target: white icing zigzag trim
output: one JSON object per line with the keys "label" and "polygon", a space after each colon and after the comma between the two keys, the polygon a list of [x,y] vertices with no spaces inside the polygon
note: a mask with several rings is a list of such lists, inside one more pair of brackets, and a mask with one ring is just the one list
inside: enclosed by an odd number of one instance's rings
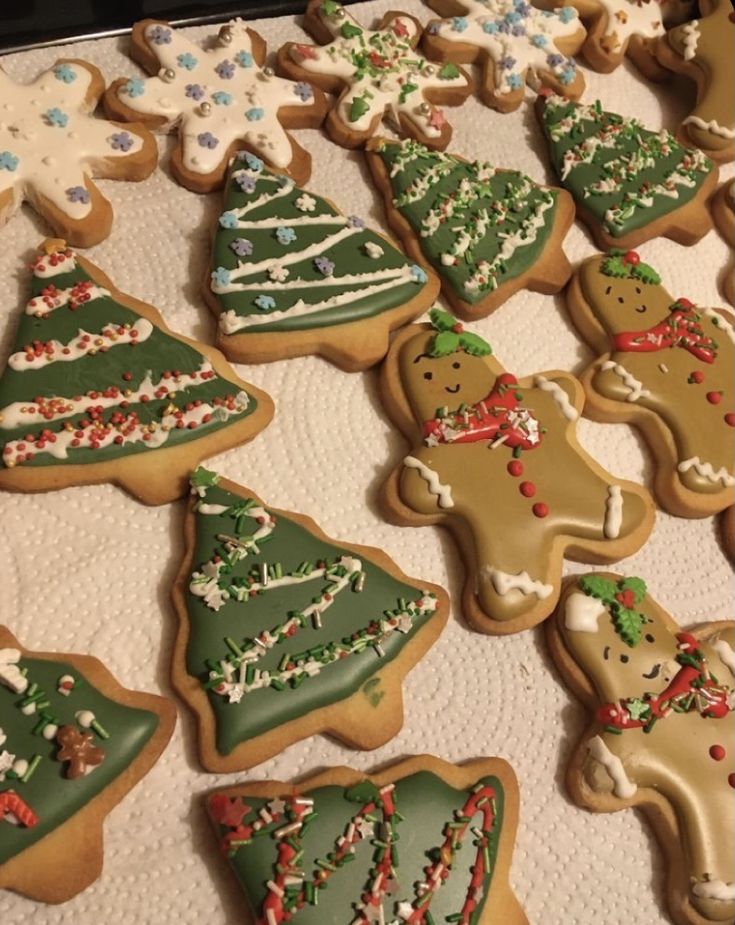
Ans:
{"label": "white icing zigzag trim", "polygon": [[684,38],[683,42],[684,48],[683,58],[688,61],[695,57],[699,38],[698,20],[694,20],[684,25],[682,31]]}
{"label": "white icing zigzag trim", "polygon": [[735,678],[735,652],[731,646],[723,639],[717,639],[712,645],[723,663]]}
{"label": "white icing zigzag trim", "polygon": [[731,487],[735,485],[735,479],[724,466],[717,470],[714,469],[711,463],[702,461],[698,455],[678,463],[677,470],[681,473],[685,473],[694,468],[697,474],[702,477],[715,484],[721,482],[724,487]]}
{"label": "white icing zigzag trim", "polygon": [[628,778],[621,760],[608,749],[602,738],[598,735],[592,738],[588,743],[588,748],[590,756],[604,767],[613,783],[614,794],[622,799],[630,799],[637,793],[637,786]]}
{"label": "white icing zigzag trim", "polygon": [[553,593],[553,585],[544,583],[539,580],[532,579],[527,571],[522,571],[516,574],[505,573],[491,565],[484,565],[483,570],[484,574],[491,580],[496,592],[501,596],[506,596],[510,591],[517,590],[526,596],[534,593],[541,601],[547,598]]}
{"label": "white icing zigzag trim", "polygon": [[692,893],[697,897],[724,902],[731,902],[735,901],[735,882],[730,882],[726,883],[721,880],[711,880],[707,881],[696,881],[692,886]]}
{"label": "white icing zigzag trim", "polygon": [[93,333],[80,329],[75,337],[67,345],[55,339],[46,343],[50,349],[37,354],[33,351],[19,351],[9,356],[8,365],[15,371],[46,368],[53,362],[68,362],[122,345],[142,343],[149,338],[153,330],[151,322],[143,318],[138,318],[134,325],[118,330],[119,325],[110,322],[98,333]]}
{"label": "white icing zigzag trim", "polygon": [[695,115],[691,115],[683,120],[682,125],[692,124],[701,129],[724,138],[731,139],[735,138],[735,129],[729,128],[722,126],[714,119],[706,121]]}
{"label": "white icing zigzag trim", "polygon": [[603,532],[606,538],[610,539],[614,539],[619,536],[622,523],[623,509],[623,498],[620,486],[616,485],[612,485],[608,487],[608,497],[606,501],[606,509]]}
{"label": "white icing zigzag trim", "polygon": [[575,592],[568,597],[565,607],[565,625],[567,629],[577,632],[597,633],[600,617],[606,614],[607,610],[600,600],[582,593]]}
{"label": "white icing zigzag trim", "polygon": [[412,456],[407,456],[404,460],[404,466],[408,468],[416,470],[420,476],[427,482],[429,493],[433,495],[437,496],[437,503],[440,508],[446,509],[450,509],[454,507],[454,503],[450,485],[441,483],[437,473],[431,469],[418,459]]}
{"label": "white icing zigzag trim", "polygon": [[558,406],[563,416],[569,421],[576,421],[579,415],[576,409],[570,400],[565,390],[556,382],[541,375],[536,375],[533,383],[543,391],[550,394]]}
{"label": "white icing zigzag trim", "polygon": [[612,370],[613,373],[621,379],[624,386],[628,387],[630,391],[626,398],[627,401],[633,402],[643,398],[650,397],[650,391],[643,388],[643,383],[633,376],[626,368],[612,360],[608,360],[603,363],[600,368],[603,371]]}

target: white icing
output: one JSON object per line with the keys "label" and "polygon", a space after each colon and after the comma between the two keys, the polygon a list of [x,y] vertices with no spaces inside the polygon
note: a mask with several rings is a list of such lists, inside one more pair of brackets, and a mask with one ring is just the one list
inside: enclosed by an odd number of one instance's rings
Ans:
{"label": "white icing", "polygon": [[607,15],[603,36],[610,36],[615,33],[621,46],[627,42],[631,36],[636,35],[652,38],[664,34],[664,28],[661,15],[661,9],[658,2],[644,2],[639,5],[635,0],[598,0],[599,4],[604,10]]}
{"label": "white icing", "polygon": [[556,382],[548,379],[541,375],[536,375],[533,383],[543,391],[551,395],[558,406],[563,416],[570,422],[578,419],[578,412],[572,403],[563,387]]}
{"label": "white icing", "polygon": [[613,783],[613,788],[615,795],[622,799],[630,799],[637,793],[637,787],[628,777],[620,758],[612,753],[605,744],[599,735],[592,738],[588,743],[589,755],[604,767]]}
{"label": "white icing", "polygon": [[683,120],[682,125],[692,124],[703,130],[724,138],[731,139],[735,138],[735,129],[720,125],[718,121],[714,119],[707,121],[696,115],[690,115]]}
{"label": "white icing", "polygon": [[418,459],[412,456],[407,456],[404,460],[404,466],[410,469],[416,470],[422,479],[426,481],[429,493],[437,497],[437,503],[440,508],[446,509],[450,509],[454,507],[454,503],[450,484],[442,484],[437,473]]}
{"label": "white icing", "polygon": [[[467,88],[467,78],[460,73],[456,78],[440,79],[437,75],[441,65],[430,65],[424,57],[410,47],[409,40],[416,35],[417,25],[413,19],[394,12],[383,30],[370,30],[363,28],[346,8],[342,7],[340,16],[327,16],[319,6],[316,11],[322,24],[334,37],[331,43],[323,47],[295,45],[290,46],[291,57],[304,71],[337,76],[349,86],[336,105],[341,120],[351,131],[366,132],[376,117],[382,117],[386,110],[397,124],[401,115],[418,127],[425,137],[439,138],[444,122],[442,113],[429,104],[425,113],[421,105],[426,103],[426,91],[454,88]],[[366,47],[372,50],[385,61],[380,67],[359,68],[354,59],[356,53],[362,56]],[[355,119],[351,118],[353,102],[358,97],[364,99],[367,109]],[[340,33],[345,24],[360,29],[360,34],[346,38]],[[404,86],[409,83],[418,88],[405,95]],[[300,55],[299,48],[308,47],[307,55]],[[395,31],[406,33],[398,36]]]}
{"label": "white icing", "polygon": [[720,659],[735,678],[735,652],[731,646],[723,639],[717,639],[712,644]]}
{"label": "white icing", "polygon": [[[46,342],[46,346],[51,348],[51,353],[45,352],[38,355],[32,352],[28,354],[24,351],[16,352],[9,357],[8,364],[12,369],[19,371],[44,368],[55,362],[69,362],[102,350],[108,350],[113,347],[133,343],[141,343],[149,338],[153,330],[153,325],[147,319],[139,318],[132,327],[120,329],[111,323],[107,325],[98,333],[93,333],[80,329],[72,342],[64,344],[56,340]],[[136,336],[131,336],[134,331]]]}
{"label": "white icing", "polygon": [[565,606],[565,627],[572,631],[578,632],[597,633],[599,626],[599,619],[607,613],[606,608],[599,599],[579,592],[573,592],[567,599]]}
{"label": "white icing", "polygon": [[75,713],[75,720],[82,728],[89,728],[95,720],[95,715],[92,711],[86,710],[80,710]]}
{"label": "white icing", "polygon": [[76,267],[76,255],[71,251],[57,251],[52,254],[39,255],[33,265],[33,270],[34,276],[44,279],[69,272]]}
{"label": "white icing", "polygon": [[206,515],[219,515],[227,511],[228,507],[225,505],[208,503],[203,501],[199,501],[196,506],[197,512]]}
{"label": "white icing", "polygon": [[603,532],[606,538],[611,539],[618,538],[622,524],[623,510],[623,496],[620,486],[616,485],[612,485],[608,487],[608,495],[605,506],[605,516]]}
{"label": "white icing", "polygon": [[[572,7],[550,11],[539,10],[530,4],[520,10],[513,0],[459,0],[455,5],[466,15],[441,21],[430,30],[446,41],[476,46],[486,52],[495,65],[495,87],[502,95],[522,91],[528,70],[536,83],[539,79],[539,75],[550,72],[559,77],[568,71],[572,76],[577,75],[574,61],[560,52],[557,43],[584,31],[577,13]],[[497,26],[504,23],[508,14],[516,15],[520,34],[514,35],[510,30],[500,31]],[[552,65],[548,59],[550,55],[558,55],[561,61]],[[511,68],[500,65],[504,61],[513,60]],[[465,27],[460,29],[455,27],[458,17]]]}
{"label": "white icing", "polygon": [[696,897],[724,902],[731,902],[735,901],[735,882],[725,882],[721,880],[705,880],[694,882],[692,886],[692,892]]}
{"label": "white icing", "polygon": [[[85,187],[85,181],[95,174],[95,165],[108,160],[124,159],[139,152],[144,143],[131,127],[92,117],[92,111],[96,108],[97,96],[87,99],[93,76],[82,64],[73,62],[44,71],[32,84],[18,85],[0,70],[0,153],[6,152],[18,160],[13,170],[0,169],[0,196],[12,189],[11,211],[15,211],[25,199],[36,202],[44,197],[72,220],[78,221],[90,216],[93,202],[72,201],[66,191]],[[129,151],[113,148],[111,142],[113,136],[123,134],[131,141]],[[56,110],[67,120],[65,125],[52,125],[46,114]],[[64,74],[73,75],[68,83],[54,74],[61,67]]]}
{"label": "white icing", "polygon": [[0,649],[0,682],[14,692],[19,694],[24,693],[28,686],[28,681],[19,669],[17,664],[20,660],[21,654],[18,649],[10,648]]}
{"label": "white icing", "polygon": [[683,43],[684,49],[683,56],[684,60],[690,60],[694,58],[696,54],[699,37],[698,21],[694,20],[682,26]]}
{"label": "white icing", "polygon": [[[204,175],[218,167],[232,142],[241,141],[274,166],[286,168],[293,158],[291,142],[279,118],[279,108],[312,106],[312,98],[302,99],[295,91],[296,83],[274,75],[268,76],[252,61],[247,67],[237,62],[237,55],[252,56],[252,41],[242,20],[233,20],[229,24],[233,42],[204,49],[183,37],[180,32],[160,25],[149,25],[145,31],[151,53],[157,58],[162,71],[170,70],[175,74],[171,82],[158,75],[141,81],[143,93],[131,97],[123,84],[118,91],[119,100],[136,112],[164,117],[166,130],[178,125],[183,147],[183,164],[186,169]],[[157,28],[165,28],[170,34],[170,42],[157,44],[151,38]],[[216,69],[229,63],[234,66],[231,79],[221,77]],[[218,143],[212,148],[200,144],[199,137],[208,132]],[[179,57],[190,55],[197,63],[190,69],[182,66]],[[187,87],[200,86],[203,92],[199,99],[187,94]],[[226,94],[233,99],[229,105],[217,104],[218,94]],[[262,113],[261,118],[247,117],[246,113]],[[202,102],[210,107],[206,116],[202,112]]]}
{"label": "white icing", "polygon": [[[36,296],[27,303],[25,313],[38,317],[44,317],[57,309],[67,306],[71,300],[76,299],[74,287],[70,287],[45,296]],[[90,296],[82,304],[111,295],[109,291],[94,284],[84,289],[85,296]],[[64,272],[70,271],[73,267],[65,267]],[[48,274],[35,274],[41,276]]]}
{"label": "white icing", "polygon": [[719,482],[726,487],[732,487],[735,483],[735,479],[730,473],[724,465],[715,471],[711,463],[701,460],[699,455],[679,462],[677,468],[680,473],[685,473],[693,468],[699,476],[714,484]]}
{"label": "white icing", "polygon": [[515,574],[507,573],[490,565],[485,565],[482,570],[492,582],[496,592],[501,596],[505,596],[510,592],[516,590],[527,596],[534,593],[540,600],[548,598],[553,593],[553,585],[544,583],[539,580],[532,579],[526,570]]}
{"label": "white icing", "polygon": [[601,370],[606,371],[610,370],[622,380],[623,385],[627,387],[630,391],[626,397],[626,401],[634,402],[642,398],[646,398],[650,397],[650,391],[643,388],[643,383],[630,373],[626,368],[612,360],[609,360],[602,363]]}

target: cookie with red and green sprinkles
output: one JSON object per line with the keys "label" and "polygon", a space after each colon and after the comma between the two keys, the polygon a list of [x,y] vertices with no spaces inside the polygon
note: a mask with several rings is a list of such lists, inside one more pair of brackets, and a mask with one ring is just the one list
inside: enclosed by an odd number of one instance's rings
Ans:
{"label": "cookie with red and green sprinkles", "polygon": [[23,648],[5,627],[0,627],[0,886],[36,900],[52,903],[65,902],[90,885],[102,872],[102,826],[105,817],[153,766],[170,738],[176,721],[174,704],[158,696],[124,689],[97,659],[86,656],[31,652]]}
{"label": "cookie with red and green sprinkles", "polygon": [[65,246],[64,241],[52,240],[45,242],[31,265],[31,296],[20,316],[14,346],[0,380],[0,489],[34,492],[108,481],[119,485],[146,504],[162,504],[187,494],[188,474],[201,460],[247,441],[268,425],[274,409],[270,396],[238,378],[219,351],[172,332],[155,308],[117,289],[103,271]]}

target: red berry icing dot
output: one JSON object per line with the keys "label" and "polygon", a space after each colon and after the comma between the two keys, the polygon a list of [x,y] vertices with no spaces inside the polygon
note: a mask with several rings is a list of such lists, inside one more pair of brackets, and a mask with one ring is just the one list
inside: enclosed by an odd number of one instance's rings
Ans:
{"label": "red berry icing dot", "polygon": [[728,782],[731,787],[735,789],[735,773],[731,773],[728,777]]}
{"label": "red berry icing dot", "polygon": [[536,492],[536,487],[534,483],[529,481],[525,481],[520,483],[519,490],[523,496],[529,498],[534,496]]}
{"label": "red berry icing dot", "polygon": [[539,518],[543,518],[547,516],[549,512],[548,505],[542,502],[534,503],[532,510],[534,515]]}
{"label": "red berry icing dot", "polygon": [[631,250],[624,254],[623,261],[625,263],[634,266],[638,265],[640,262],[640,256],[635,250]]}
{"label": "red berry icing dot", "polygon": [[710,757],[716,761],[722,761],[726,756],[726,751],[724,747],[720,745],[713,745],[709,750]]}
{"label": "red berry icing dot", "polygon": [[711,391],[706,394],[707,401],[713,404],[718,404],[721,402],[723,395],[722,391]]}
{"label": "red berry icing dot", "polygon": [[729,412],[724,415],[724,421],[728,426],[735,427],[735,412]]}
{"label": "red berry icing dot", "polygon": [[511,460],[507,466],[507,470],[511,476],[518,477],[523,474],[523,465],[520,460]]}
{"label": "red berry icing dot", "polygon": [[698,370],[690,373],[690,381],[697,384],[701,384],[704,380],[704,372]]}

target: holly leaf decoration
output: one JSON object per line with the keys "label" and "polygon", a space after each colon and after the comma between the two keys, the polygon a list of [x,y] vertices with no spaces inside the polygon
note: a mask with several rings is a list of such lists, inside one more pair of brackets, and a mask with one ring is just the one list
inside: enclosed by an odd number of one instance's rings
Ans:
{"label": "holly leaf decoration", "polygon": [[362,804],[370,802],[380,802],[380,795],[378,787],[372,782],[368,780],[365,780],[345,791],[345,797],[350,801]]}
{"label": "holly leaf decoration", "polygon": [[643,263],[638,263],[633,270],[633,275],[645,283],[655,285],[659,285],[661,282],[661,277],[650,265]]}
{"label": "holly leaf decoration", "polygon": [[622,254],[616,253],[612,253],[602,261],[601,271],[604,275],[616,278],[627,278],[629,274],[629,266],[625,264],[622,258]]}
{"label": "holly leaf decoration", "polygon": [[492,353],[492,347],[483,339],[474,333],[464,332],[459,337],[459,342],[462,349],[471,356],[485,356]]}
{"label": "holly leaf decoration", "polygon": [[457,323],[455,318],[449,313],[439,308],[433,308],[429,314],[432,325],[437,331],[452,331]]}
{"label": "holly leaf decoration", "polygon": [[340,3],[336,2],[336,0],[324,0],[321,6],[321,10],[325,15],[330,16],[334,15],[341,7]]}
{"label": "holly leaf decoration", "polygon": [[639,698],[632,698],[626,702],[626,707],[632,719],[636,721],[647,717],[651,711],[650,704]]}
{"label": "holly leaf decoration", "polygon": [[447,80],[454,79],[460,76],[459,68],[453,62],[446,62],[440,69],[437,76],[441,79]]}
{"label": "holly leaf decoration", "polygon": [[399,101],[404,104],[407,98],[407,97],[418,89],[418,85],[413,83],[407,82],[401,88],[399,95]]}
{"label": "holly leaf decoration", "polygon": [[365,99],[361,97],[355,97],[352,101],[350,108],[350,121],[354,122],[361,118],[369,109],[369,105]]}
{"label": "holly leaf decoration", "polygon": [[209,470],[200,465],[190,476],[190,483],[193,489],[202,488],[208,488],[216,486],[219,481],[220,477],[217,473]]}
{"label": "holly leaf decoration", "polygon": [[442,331],[435,336],[429,350],[429,354],[433,357],[441,357],[446,356],[456,351],[460,345],[460,335],[451,331]]}
{"label": "holly leaf decoration", "polygon": [[626,644],[630,647],[634,647],[640,642],[642,635],[642,629],[645,619],[642,614],[637,611],[626,608],[618,604],[618,606],[613,608],[612,616],[614,625],[616,630]]}
{"label": "holly leaf decoration", "polygon": [[616,591],[616,585],[612,582],[601,577],[592,575],[593,576],[584,576],[579,579],[579,586],[586,594],[606,602],[613,602]]}
{"label": "holly leaf decoration", "polygon": [[344,23],[341,28],[341,34],[345,39],[355,38],[362,35],[362,29],[351,23]]}
{"label": "holly leaf decoration", "polygon": [[638,604],[645,598],[647,591],[646,583],[643,579],[636,577],[629,577],[621,580],[618,584],[618,588],[622,591],[629,590],[633,592],[635,599],[635,603]]}

